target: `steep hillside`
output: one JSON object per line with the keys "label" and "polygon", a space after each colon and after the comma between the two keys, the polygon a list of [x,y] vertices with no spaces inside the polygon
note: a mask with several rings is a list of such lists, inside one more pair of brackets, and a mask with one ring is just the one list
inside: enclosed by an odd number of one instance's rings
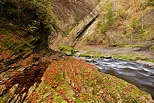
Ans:
{"label": "steep hillside", "polygon": [[[128,1],[120,0],[116,0],[118,1],[112,0],[100,0],[98,4],[80,21],[78,25],[69,32],[69,35],[62,39],[61,38],[57,44],[57,45],[61,46],[62,45],[75,46],[76,44],[95,45],[109,46],[112,45],[135,45],[133,44],[140,45],[148,45],[152,43],[154,37],[153,32],[154,28],[153,19],[154,15],[153,14],[153,1],[149,0],[126,0]],[[55,46],[50,45],[51,48]]]}
{"label": "steep hillside", "polygon": [[152,12],[153,12],[153,7],[151,6],[147,6],[147,0],[141,0],[143,1],[137,0],[131,0],[127,1],[121,0],[116,1],[112,0],[111,1],[107,1],[103,8],[103,11],[100,13],[102,14],[100,18],[97,23],[87,30],[87,32],[91,29],[93,29],[92,32],[86,33],[85,31],[85,40],[84,40],[86,44],[92,44],[90,45],[97,44],[109,45],[118,44],[139,44],[143,43],[152,42],[152,41],[154,37],[153,32],[154,28],[153,19],[150,19],[154,16]]}
{"label": "steep hillside", "polygon": [[[97,2],[94,0],[88,1],[84,0],[81,4],[81,1],[71,1],[67,0],[61,1],[47,0],[43,1],[38,1],[34,0],[30,1],[22,0],[18,1],[7,0],[5,1],[1,1],[0,4],[1,2],[0,9],[1,7],[0,15],[2,19],[0,21],[1,45],[1,57],[2,68],[11,65],[13,65],[15,62],[18,66],[18,61],[23,64],[26,65],[26,63],[22,63],[22,60],[27,58],[32,55],[41,53],[42,56],[42,52],[47,53],[52,53],[53,51],[49,49],[48,45],[53,44],[52,40],[56,43],[55,38],[60,37],[62,38],[68,32],[70,28],[74,27],[75,24],[87,14],[96,4]],[[80,6],[84,6],[83,7],[82,9],[76,9]],[[38,62],[39,58],[40,57],[34,57]]]}

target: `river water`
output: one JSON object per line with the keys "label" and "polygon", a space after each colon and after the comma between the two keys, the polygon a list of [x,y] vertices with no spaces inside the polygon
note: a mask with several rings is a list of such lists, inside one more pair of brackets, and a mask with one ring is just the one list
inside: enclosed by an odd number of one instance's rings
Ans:
{"label": "river water", "polygon": [[95,65],[96,66],[100,69],[101,72],[108,74],[113,75],[126,81],[137,86],[138,88],[151,94],[151,95],[154,100],[154,68],[146,65],[133,62],[125,60],[119,59],[104,59],[100,58],[102,59],[90,58],[81,58],[84,59],[91,64]]}

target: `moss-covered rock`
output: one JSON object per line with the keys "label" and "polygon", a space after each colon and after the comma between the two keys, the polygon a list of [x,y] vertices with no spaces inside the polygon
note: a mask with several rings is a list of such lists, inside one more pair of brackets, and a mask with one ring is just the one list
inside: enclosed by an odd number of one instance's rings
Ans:
{"label": "moss-covered rock", "polygon": [[63,53],[67,53],[66,54],[71,56],[75,56],[75,54],[79,51],[73,48],[74,47],[66,46],[61,46],[56,50]]}
{"label": "moss-covered rock", "polygon": [[67,58],[57,61],[53,61],[53,62],[49,67],[43,76],[43,80],[33,94],[27,99],[31,102],[35,102],[36,101],[37,103],[42,102],[50,102],[67,103],[71,103],[69,102],[76,103],[95,103],[99,102],[103,103],[110,102],[125,102],[123,103],[132,102],[148,102],[150,99],[148,94],[136,88],[135,86],[113,76],[112,76],[98,72],[96,67],[92,65],[86,63],[85,61],[72,58]]}

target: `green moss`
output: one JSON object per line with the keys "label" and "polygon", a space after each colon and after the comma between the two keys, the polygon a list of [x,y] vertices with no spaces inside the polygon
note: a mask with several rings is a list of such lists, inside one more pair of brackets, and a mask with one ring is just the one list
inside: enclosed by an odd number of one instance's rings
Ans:
{"label": "green moss", "polygon": [[85,54],[80,54],[79,57],[93,57],[91,55],[84,53]]}
{"label": "green moss", "polygon": [[76,99],[76,101],[74,102],[79,103],[84,103],[84,101],[80,99]]}
{"label": "green moss", "polygon": [[114,44],[110,44],[107,46],[112,47],[123,47],[125,45],[121,43],[116,43]]}
{"label": "green moss", "polygon": [[78,51],[79,50],[75,50],[73,47],[67,46],[61,46],[56,50],[63,53],[66,53],[67,55],[74,56]]}
{"label": "green moss", "polygon": [[59,74],[58,72],[56,76],[59,81],[64,81],[65,80],[64,77],[64,73],[63,72],[59,72]]}
{"label": "green moss", "polygon": [[84,57],[97,58],[105,58],[105,56],[100,52],[93,51],[89,51],[85,53],[79,55],[79,57]]}
{"label": "green moss", "polygon": [[116,54],[112,56],[113,58],[118,59],[123,59],[133,61],[141,60],[145,61],[152,62],[154,63],[154,59],[149,57],[150,58],[144,57],[140,56],[142,55],[138,55],[132,54],[131,56],[130,54],[124,55]]}
{"label": "green moss", "polygon": [[51,101],[61,103],[69,103],[65,100],[64,100],[62,96],[57,96]]}
{"label": "green moss", "polygon": [[6,95],[0,97],[0,102],[3,103],[7,103],[9,98],[13,95],[11,93],[7,93]]}
{"label": "green moss", "polygon": [[[53,68],[58,69],[60,73],[60,75],[57,75],[56,74],[55,79],[54,79],[56,83],[54,88],[51,88],[54,86],[51,86],[42,82],[36,90],[36,91],[39,95],[39,99],[37,96],[37,102],[41,102],[44,103],[49,102],[48,100],[50,100],[50,102],[66,103],[67,103],[72,100],[72,102],[79,103],[104,103],[104,102],[108,103],[117,102],[127,103],[141,102],[141,103],[148,97],[148,94],[143,92],[139,90],[134,86],[124,81],[113,76],[93,71],[94,70],[90,71],[88,70],[92,67],[87,66],[86,62],[77,63],[80,61],[78,60],[74,60],[68,61],[71,59],[67,59],[59,61],[55,61],[57,65],[53,64]],[[64,75],[61,75],[62,74],[66,74],[65,75],[65,80],[61,80],[59,79],[60,77],[59,76],[64,76]],[[79,73],[75,76],[74,73]],[[67,69],[71,67],[74,67],[70,69]],[[144,100],[140,99],[140,97],[144,99]],[[128,92],[129,88],[131,90]],[[125,96],[124,92],[125,93],[127,94]],[[70,78],[69,79],[69,80],[66,79]]]}
{"label": "green moss", "polygon": [[75,93],[72,88],[71,85],[70,86],[67,82],[63,82],[63,84],[59,84],[59,86],[55,89],[58,90],[65,89],[67,93],[67,97],[70,98],[74,97],[72,96],[76,94]]}
{"label": "green moss", "polygon": [[20,41],[22,42],[18,41],[13,42],[10,40],[12,36],[11,37],[7,39],[3,39],[0,43],[6,48],[9,50],[11,50],[13,53],[15,55],[21,53],[19,54],[23,54],[30,50],[32,50],[36,47],[33,45],[29,44],[29,42],[27,41]]}
{"label": "green moss", "polygon": [[28,100],[26,100],[22,103],[29,103],[31,101]]}
{"label": "green moss", "polygon": [[150,50],[154,50],[154,46],[152,46],[151,45]]}
{"label": "green moss", "polygon": [[36,90],[36,91],[41,93],[41,89],[42,90],[46,87],[47,83],[46,85],[44,81],[42,81],[39,86]]}
{"label": "green moss", "polygon": [[113,58],[118,59],[122,59],[134,61],[139,60],[143,59],[142,58],[140,55],[123,55],[115,54],[117,55],[113,55]]}

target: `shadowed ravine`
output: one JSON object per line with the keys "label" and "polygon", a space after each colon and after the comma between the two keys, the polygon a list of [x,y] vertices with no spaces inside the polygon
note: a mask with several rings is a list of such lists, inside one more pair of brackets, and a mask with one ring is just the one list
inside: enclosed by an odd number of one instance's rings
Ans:
{"label": "shadowed ravine", "polygon": [[137,86],[138,88],[151,94],[151,95],[154,100],[154,68],[149,66],[133,62],[125,60],[119,59],[101,59],[85,58],[85,60],[91,64],[95,65],[99,68],[101,72],[113,75],[124,80],[126,80],[126,81],[131,83]]}

